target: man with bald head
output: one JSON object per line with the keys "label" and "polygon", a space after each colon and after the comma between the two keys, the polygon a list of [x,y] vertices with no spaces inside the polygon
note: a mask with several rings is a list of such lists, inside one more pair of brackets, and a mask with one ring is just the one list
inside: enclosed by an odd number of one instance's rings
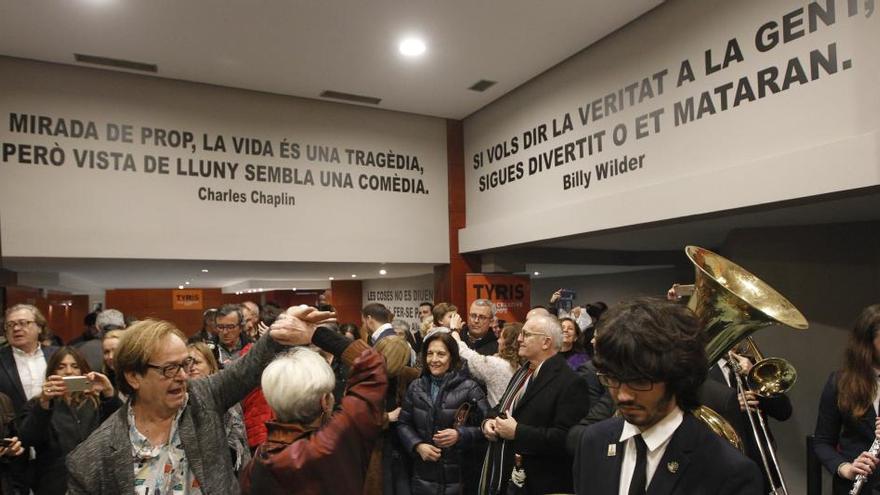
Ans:
{"label": "man with bald head", "polygon": [[566,436],[569,428],[580,420],[587,412],[587,383],[567,365],[566,360],[559,353],[563,338],[560,322],[552,316],[540,314],[528,318],[518,338],[519,356],[527,361],[512,377],[498,404],[488,415],[482,426],[484,436],[491,441],[478,493],[494,495],[507,492],[507,485],[511,477],[514,454],[521,454],[527,473],[526,494],[571,493],[573,489],[571,466],[572,462],[565,449]]}

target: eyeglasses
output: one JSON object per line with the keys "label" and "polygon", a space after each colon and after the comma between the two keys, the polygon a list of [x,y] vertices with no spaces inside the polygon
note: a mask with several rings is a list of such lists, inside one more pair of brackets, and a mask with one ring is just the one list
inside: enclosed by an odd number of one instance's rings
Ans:
{"label": "eyeglasses", "polygon": [[491,316],[483,315],[474,313],[470,313],[469,315],[470,319],[477,321],[485,321],[491,319]]}
{"label": "eyeglasses", "polygon": [[12,321],[7,321],[5,324],[5,329],[12,330],[18,326],[22,327],[26,327],[36,322],[33,320],[16,320]]}
{"label": "eyeglasses", "polygon": [[649,391],[653,389],[654,382],[652,380],[644,378],[622,379],[603,373],[597,371],[597,377],[600,384],[607,388],[618,388],[623,384],[635,391]]}
{"label": "eyeglasses", "polygon": [[158,370],[165,378],[175,378],[179,373],[181,369],[188,373],[194,363],[194,359],[191,356],[178,363],[174,363],[161,366],[150,364],[149,363],[145,366]]}
{"label": "eyeglasses", "polygon": [[241,324],[215,324],[215,329],[220,332],[229,331],[234,330],[241,327]]}
{"label": "eyeglasses", "polygon": [[524,340],[530,337],[540,335],[544,336],[548,336],[546,333],[540,332],[522,331],[521,333],[523,337]]}

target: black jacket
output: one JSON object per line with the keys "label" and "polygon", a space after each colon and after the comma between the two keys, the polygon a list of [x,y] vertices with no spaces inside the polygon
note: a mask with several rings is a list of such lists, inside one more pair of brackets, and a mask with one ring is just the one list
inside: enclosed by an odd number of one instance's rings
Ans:
{"label": "black jacket", "polygon": [[[509,441],[500,441],[490,443],[488,467],[495,465],[498,459],[503,459],[502,468],[498,474],[484,473],[487,485],[496,485],[491,479],[499,477],[501,493],[505,493],[507,483],[510,478],[514,454],[520,454],[523,459],[523,466],[526,476],[525,488],[528,494],[567,493],[572,492],[571,458],[565,449],[566,437],[570,428],[583,418],[588,408],[587,383],[569,367],[565,359],[557,353],[543,363],[537,376],[527,387],[525,392],[517,403],[512,415],[517,422],[515,438]],[[495,408],[490,413],[491,418],[503,412]],[[493,495],[494,486],[487,489]]]}
{"label": "black jacket", "polygon": [[[7,347],[0,349],[0,377],[0,392],[8,396],[12,401],[14,410],[18,413],[23,407],[27,399],[16,365],[13,355],[12,347]],[[41,348],[47,362],[58,348],[41,346]]]}
{"label": "black jacket", "polygon": [[[866,414],[861,418],[853,419],[841,413],[837,406],[838,394],[837,382],[840,372],[835,372],[830,375],[821,395],[815,432],[814,450],[821,463],[833,476],[832,491],[834,495],[847,494],[852,486],[852,481],[844,479],[837,475],[837,469],[843,462],[851,462],[863,452],[868,450],[874,440],[876,414],[873,407],[869,407]],[[878,475],[876,470],[863,488],[861,493],[870,493],[872,487],[878,483]]]}
{"label": "black jacket", "polygon": [[91,400],[86,399],[76,407],[72,407],[63,400],[53,399],[48,410],[42,408],[37,397],[27,402],[15,421],[22,445],[35,448],[37,454],[35,460],[37,473],[32,488],[35,494],[65,494],[67,487],[67,470],[65,464],[67,454],[73,450],[83,441],[108,417],[120,407],[121,401],[115,396],[108,399],[100,399],[98,406]]}
{"label": "black jacket", "polygon": [[[413,473],[411,486],[413,494],[442,494],[457,495],[462,492],[466,480],[462,479],[462,458],[465,451],[484,441],[479,425],[489,409],[485,394],[480,386],[460,371],[451,371],[446,374],[435,402],[430,399],[431,378],[427,373],[411,383],[405,396],[398,421],[397,430],[404,450],[414,457]],[[421,443],[432,444],[432,436],[441,430],[452,427],[459,407],[466,403],[471,404],[466,426],[458,428],[459,440],[456,445],[443,451],[440,462],[424,462],[414,449]]]}
{"label": "black jacket", "polygon": [[496,355],[498,351],[498,343],[497,338],[492,330],[490,328],[482,338],[476,339],[470,335],[467,325],[464,325],[461,334],[463,339],[471,349],[484,356]]}
{"label": "black jacket", "polygon": [[[685,413],[683,421],[673,435],[647,489],[646,495],[761,495],[763,491],[759,469],[751,461],[706,427],[691,414]],[[625,442],[619,442],[624,422],[623,418],[611,418],[586,428],[577,446],[573,470],[575,481],[575,493],[595,495],[617,495],[619,490],[621,464],[624,456]]]}

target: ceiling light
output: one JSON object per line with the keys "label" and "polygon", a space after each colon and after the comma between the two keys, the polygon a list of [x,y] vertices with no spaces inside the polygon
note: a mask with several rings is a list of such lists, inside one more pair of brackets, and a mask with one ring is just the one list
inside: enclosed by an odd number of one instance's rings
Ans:
{"label": "ceiling light", "polygon": [[263,290],[263,288],[259,288],[258,291],[258,292],[262,292]]}
{"label": "ceiling light", "polygon": [[407,38],[399,43],[399,50],[402,55],[409,57],[414,57],[422,55],[426,50],[426,45],[421,39],[415,38]]}
{"label": "ceiling light", "polygon": [[532,274],[535,276],[539,276],[540,274],[540,272],[536,271]]}
{"label": "ceiling light", "polygon": [[203,273],[207,273],[210,271],[207,269],[202,269],[201,272]]}
{"label": "ceiling light", "polygon": [[190,281],[187,281],[186,280],[185,285],[190,285]]}
{"label": "ceiling light", "polygon": [[352,274],[351,277],[352,278],[357,278],[357,275],[356,274]]}
{"label": "ceiling light", "polygon": [[335,277],[331,276],[327,278],[332,281],[335,279],[333,278]]}
{"label": "ceiling light", "polygon": [[293,286],[292,291],[296,291],[297,289],[298,288],[294,287]]}
{"label": "ceiling light", "polygon": [[184,286],[183,285],[179,285],[178,288],[180,290],[184,289]]}
{"label": "ceiling light", "polygon": [[380,269],[379,272],[380,275],[385,275],[387,274],[387,270],[383,269]]}

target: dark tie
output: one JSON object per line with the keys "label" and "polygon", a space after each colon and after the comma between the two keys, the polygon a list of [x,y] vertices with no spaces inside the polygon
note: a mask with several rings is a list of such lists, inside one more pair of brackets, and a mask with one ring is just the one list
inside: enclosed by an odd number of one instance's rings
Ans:
{"label": "dark tie", "polygon": [[628,495],[645,495],[647,482],[647,446],[640,434],[633,437],[636,447],[636,463],[629,489]]}

